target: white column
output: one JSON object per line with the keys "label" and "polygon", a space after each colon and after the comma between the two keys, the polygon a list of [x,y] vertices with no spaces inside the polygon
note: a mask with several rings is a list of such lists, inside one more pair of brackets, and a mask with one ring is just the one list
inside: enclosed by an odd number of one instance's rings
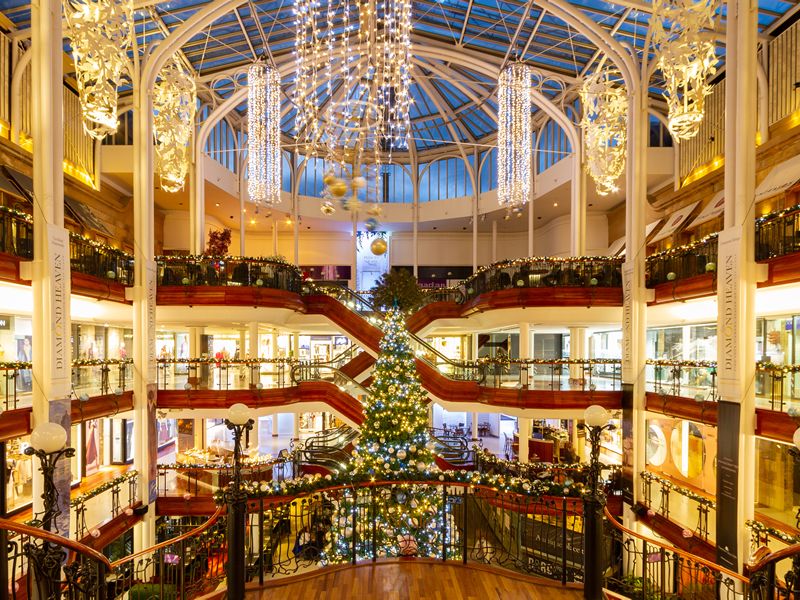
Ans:
{"label": "white column", "polygon": [[201,349],[201,337],[204,331],[204,327],[189,327],[189,352],[190,358],[200,358],[202,352]]}
{"label": "white column", "polygon": [[412,242],[413,264],[413,274],[415,278],[418,277],[419,258],[418,237],[419,211],[419,205],[416,192],[415,193],[415,199],[412,205]]}
{"label": "white column", "polygon": [[293,440],[298,441],[300,438],[300,413],[296,412],[292,414],[293,418]]}
{"label": "white column", "polygon": [[[641,89],[632,89],[629,93],[627,163],[626,172],[626,261],[623,266],[622,367],[623,443],[635,451],[623,455],[623,490],[626,501],[635,501],[641,490],[638,475],[645,466],[644,450],[646,437],[644,399],[644,379],[646,351],[646,299],[644,281],[646,251],[645,242],[645,214],[647,186],[647,137],[648,133],[647,90],[644,84]],[[631,524],[634,516],[627,510],[624,515],[626,523]]]}
{"label": "white column", "polygon": [[239,357],[243,359],[247,356],[246,349],[248,338],[248,330],[242,329],[239,332]]}
{"label": "white column", "polygon": [[273,212],[272,221],[272,236],[273,256],[279,256],[278,245],[278,218]]}
{"label": "white column", "polygon": [[[69,306],[70,290],[70,256],[68,235],[64,227],[63,168],[63,121],[62,98],[63,91],[61,3],[55,0],[44,0],[31,4],[32,54],[32,110],[34,221],[34,261],[32,267],[32,286],[33,298],[31,358],[33,363],[32,422],[33,427],[51,421],[63,424],[69,435],[71,425],[69,397],[71,382],[71,332]],[[69,513],[69,460],[63,459],[55,480],[62,499],[60,503],[62,512]],[[42,511],[43,478],[39,474],[39,459],[33,459],[33,511]],[[64,514],[57,524],[62,535],[69,535],[69,514]]]}
{"label": "white column", "polygon": [[472,263],[473,273],[477,272],[478,266],[478,197],[476,193],[473,199],[473,211],[472,234]]}
{"label": "white column", "polygon": [[247,355],[251,358],[257,358],[260,356],[259,333],[259,326],[258,322],[252,322],[248,324],[248,351]]}
{"label": "white column", "polygon": [[299,360],[299,351],[300,347],[299,338],[299,332],[292,332],[292,351],[294,360]]}
{"label": "white column", "polygon": [[351,281],[350,285],[351,289],[356,290],[358,285],[357,272],[357,245],[358,241],[357,218],[355,210],[352,215],[352,229],[351,248],[352,252],[351,277]]}
{"label": "white column", "polygon": [[720,232],[717,274],[718,320],[718,368],[720,400],[718,404],[717,497],[717,563],[739,571],[749,554],[749,541],[747,533],[728,526],[754,518],[755,447],[755,401],[754,397],[755,363],[754,349],[755,329],[754,307],[756,280],[754,253],[754,215],[757,60],[757,6],[741,0],[730,0],[728,4],[726,34],[726,131],[724,193],[725,199],[724,230]]}
{"label": "white column", "polygon": [[471,413],[472,437],[472,441],[475,442],[479,441],[478,431],[479,419],[479,413],[475,412]]}
{"label": "white column", "polygon": [[293,202],[293,240],[294,244],[293,249],[293,263],[297,266],[299,266],[299,221],[298,200],[295,195]]}
{"label": "white column", "polygon": [[245,237],[246,231],[245,192],[244,170],[242,167],[239,179],[238,188],[240,204],[239,208],[240,224],[239,256],[245,256]]}
{"label": "white column", "polygon": [[[156,292],[156,266],[154,260],[153,120],[153,109],[151,91],[148,84],[139,79],[145,76],[138,72],[134,78],[133,108],[134,112],[134,171],[133,175],[134,201],[133,213],[134,239],[135,281],[133,288],[133,309],[134,429],[137,442],[134,455],[134,465],[140,474],[138,495],[146,506],[155,499],[156,477],[155,464],[157,455],[156,450],[155,412],[156,400],[155,306]],[[155,511],[151,508],[135,530],[135,545],[137,550],[152,546],[155,542]]]}
{"label": "white column", "polygon": [[278,331],[273,329],[271,336],[271,358],[276,359],[279,353],[278,336]]}
{"label": "white column", "polygon": [[[519,327],[519,358],[522,360],[532,358],[531,345],[531,337],[530,324],[527,322],[520,322]],[[526,390],[529,386],[532,373],[531,370],[521,365],[520,372],[520,382]]]}
{"label": "white column", "polygon": [[[570,339],[570,359],[584,359],[588,357],[587,348],[586,327],[569,327]],[[570,365],[570,366],[570,382],[580,384],[584,379],[582,364]]]}
{"label": "white column", "polygon": [[583,169],[583,156],[582,147],[579,143],[573,150],[573,163],[571,189],[571,229],[570,252],[571,256],[583,256],[586,252],[586,192],[585,177]]}
{"label": "white column", "polygon": [[471,334],[471,340],[472,346],[471,351],[472,349],[471,359],[474,361],[478,359],[479,349],[479,333],[475,332],[475,333]]}
{"label": "white column", "polygon": [[531,418],[525,417],[518,417],[519,441],[519,448],[518,459],[520,463],[529,463],[529,446],[528,442],[531,432]]}
{"label": "white column", "polygon": [[497,261],[497,221],[495,218],[492,222],[492,236],[491,259],[492,263],[498,262]]}
{"label": "white column", "polygon": [[190,253],[196,255],[203,254],[205,249],[205,195],[204,154],[200,148],[195,147],[194,165],[189,174],[190,179],[189,184],[191,197],[190,202]]}
{"label": "white column", "polygon": [[532,200],[528,205],[528,215],[527,250],[527,256],[534,256],[534,206]]}

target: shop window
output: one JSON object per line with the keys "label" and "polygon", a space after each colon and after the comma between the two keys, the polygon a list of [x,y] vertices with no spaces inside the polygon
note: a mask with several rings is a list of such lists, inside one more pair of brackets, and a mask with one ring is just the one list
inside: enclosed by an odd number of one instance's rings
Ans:
{"label": "shop window", "polygon": [[648,426],[648,435],[646,443],[646,462],[651,465],[655,466],[659,466],[663,465],[667,457],[667,450],[668,446],[666,437],[662,429],[658,424],[650,423]]}
{"label": "shop window", "polygon": [[703,436],[698,425],[692,422],[683,420],[676,423],[671,434],[670,445],[672,461],[677,469],[685,478],[690,479],[696,478],[703,472],[706,456],[706,450]]}

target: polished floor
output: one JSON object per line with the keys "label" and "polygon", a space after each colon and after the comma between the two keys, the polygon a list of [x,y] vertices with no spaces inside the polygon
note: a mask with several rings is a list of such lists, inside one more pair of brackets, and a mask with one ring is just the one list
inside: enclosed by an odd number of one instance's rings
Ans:
{"label": "polished floor", "polygon": [[272,586],[257,592],[250,592],[245,596],[250,600],[294,600],[298,598],[313,598],[317,600],[467,600],[471,599],[478,600],[576,600],[583,597],[582,590],[564,588],[550,585],[504,573],[481,570],[449,564],[414,562],[398,562],[362,566],[321,573],[302,580]]}

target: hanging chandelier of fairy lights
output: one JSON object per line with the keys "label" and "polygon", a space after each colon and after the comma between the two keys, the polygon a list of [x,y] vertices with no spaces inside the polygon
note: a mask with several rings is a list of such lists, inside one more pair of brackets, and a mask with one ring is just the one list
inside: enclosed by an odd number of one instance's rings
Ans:
{"label": "hanging chandelier of fairy lights", "polygon": [[280,124],[280,75],[274,67],[259,62],[250,66],[248,70],[248,191],[250,199],[255,203],[271,206],[280,202],[282,160],[281,159]]}
{"label": "hanging chandelier of fairy lights", "polygon": [[196,106],[196,89],[193,77],[180,63],[175,55],[164,66],[159,73],[153,92],[155,155],[156,170],[159,174],[161,189],[168,192],[177,192],[183,188],[190,161],[190,144],[194,125]]}
{"label": "hanging chandelier of fairy lights", "polygon": [[531,175],[532,132],[531,113],[531,68],[522,62],[515,62],[510,64],[501,71],[498,82],[498,125],[497,144],[498,200],[500,205],[512,210],[519,210],[529,201],[532,180]]}
{"label": "hanging chandelier of fairy lights", "polygon": [[64,0],[64,15],[74,61],[84,129],[89,136],[98,140],[117,131],[118,122],[117,111],[118,97],[118,88],[128,67],[127,51],[131,45],[133,36],[133,0]]}
{"label": "hanging chandelier of fairy lights", "polygon": [[[293,99],[296,108],[295,129],[299,145],[307,156],[314,156],[324,144],[328,150],[337,143],[330,137],[339,134],[347,144],[386,152],[407,147],[410,125],[412,50],[411,42],[412,22],[411,0],[295,0],[295,80]],[[352,144],[352,138],[360,136],[359,144]]]}
{"label": "hanging chandelier of fairy lights", "polygon": [[585,79],[580,91],[580,97],[583,114],[581,125],[583,132],[584,156],[584,167],[586,172],[595,182],[598,195],[605,195],[619,190],[616,184],[625,167],[628,99],[625,88],[618,82],[622,79],[610,71],[601,69]]}
{"label": "hanging chandelier of fairy lights", "polygon": [[714,41],[705,33],[714,26],[714,19],[719,7],[719,0],[654,0],[654,7],[652,40],[657,49],[658,60],[657,64],[663,75],[665,82],[664,96],[668,105],[668,128],[676,141],[692,139],[697,133],[704,117],[704,101],[711,89],[706,80],[715,73],[717,60]]}

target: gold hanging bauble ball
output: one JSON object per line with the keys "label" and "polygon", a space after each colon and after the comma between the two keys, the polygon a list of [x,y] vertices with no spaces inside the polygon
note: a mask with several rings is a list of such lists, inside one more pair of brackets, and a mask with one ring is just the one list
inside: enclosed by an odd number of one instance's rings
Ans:
{"label": "gold hanging bauble ball", "polygon": [[333,197],[340,197],[344,196],[347,192],[347,186],[345,182],[340,179],[336,178],[328,185],[328,189]]}
{"label": "gold hanging bauble ball", "polygon": [[373,254],[377,256],[383,255],[387,251],[388,247],[387,243],[384,239],[378,238],[372,242],[370,247]]}
{"label": "gold hanging bauble ball", "polygon": [[357,190],[362,189],[367,186],[366,185],[366,179],[363,177],[354,177],[352,181],[352,185],[353,189]]}
{"label": "gold hanging bauble ball", "polygon": [[326,185],[331,185],[336,179],[335,175],[331,172],[329,172],[324,175],[323,179],[323,183]]}

